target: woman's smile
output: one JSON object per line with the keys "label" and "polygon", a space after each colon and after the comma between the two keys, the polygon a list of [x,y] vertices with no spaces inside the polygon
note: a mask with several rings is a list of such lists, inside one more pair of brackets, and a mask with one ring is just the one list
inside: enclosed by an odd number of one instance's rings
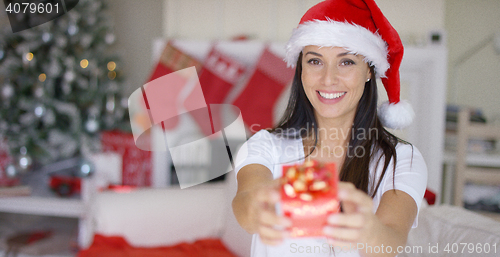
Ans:
{"label": "woman's smile", "polygon": [[318,99],[324,103],[329,104],[334,103],[338,101],[345,96],[347,92],[334,92],[320,91],[318,90],[317,92],[320,98]]}

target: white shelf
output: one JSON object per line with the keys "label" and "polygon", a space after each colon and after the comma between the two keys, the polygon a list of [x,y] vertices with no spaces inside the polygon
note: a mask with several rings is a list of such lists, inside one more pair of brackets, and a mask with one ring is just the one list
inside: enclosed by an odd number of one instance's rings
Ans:
{"label": "white shelf", "polygon": [[39,215],[63,217],[73,217],[78,218],[83,216],[86,208],[82,200],[78,199],[68,199],[53,197],[24,196],[23,196],[17,197],[0,197],[0,212],[6,212]]}
{"label": "white shelf", "polygon": [[[454,165],[456,161],[456,153],[451,151],[445,151],[443,158],[443,163],[445,166],[444,174],[445,178],[444,183],[444,188],[442,189],[443,199],[443,203],[452,204],[452,195],[454,176]],[[491,167],[496,168],[500,167],[500,153],[493,153],[495,154],[485,153],[481,154],[477,153],[471,153],[466,155],[466,161],[467,165],[473,166],[486,167]],[[499,174],[500,177],[500,171]]]}
{"label": "white shelf", "polygon": [[59,197],[53,194],[45,194],[39,195],[37,194],[30,196],[0,197],[0,212],[14,213],[47,216],[73,218],[78,218],[79,229],[78,244],[82,247],[86,247],[90,244],[92,235],[91,226],[90,222],[87,218],[88,207],[90,195],[95,192],[94,183],[93,179],[83,179],[81,187],[81,198],[65,198]]}
{"label": "white shelf", "polygon": [[[495,167],[500,167],[500,153],[491,154],[489,153],[482,153],[484,154],[476,153],[469,153],[466,157],[466,163],[471,166]],[[456,160],[456,156],[455,152],[446,151],[443,159],[444,163],[449,164],[454,164],[455,160]]]}

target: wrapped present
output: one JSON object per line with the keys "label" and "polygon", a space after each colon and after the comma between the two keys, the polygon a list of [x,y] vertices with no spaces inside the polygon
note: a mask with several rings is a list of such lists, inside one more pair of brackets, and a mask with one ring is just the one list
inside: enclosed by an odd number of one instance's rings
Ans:
{"label": "wrapped present", "polygon": [[12,163],[13,159],[10,155],[8,146],[6,140],[0,137],[0,187],[9,187],[17,185],[20,183],[20,179],[16,177],[12,178],[8,176],[7,171],[6,169],[8,165]]}
{"label": "wrapped present", "polygon": [[308,237],[323,236],[322,230],[326,223],[328,215],[339,211],[339,202],[337,196],[337,190],[338,178],[335,163],[320,163],[316,161],[308,161],[300,165],[283,166],[283,175],[281,179],[281,213],[292,220],[291,237]]}
{"label": "wrapped present", "polygon": [[102,133],[101,141],[103,152],[114,152],[118,153],[123,157],[122,161],[122,185],[133,186],[147,187],[151,186],[152,162],[152,157],[151,152],[139,149],[135,144],[134,139],[132,134],[116,131],[106,131]]}

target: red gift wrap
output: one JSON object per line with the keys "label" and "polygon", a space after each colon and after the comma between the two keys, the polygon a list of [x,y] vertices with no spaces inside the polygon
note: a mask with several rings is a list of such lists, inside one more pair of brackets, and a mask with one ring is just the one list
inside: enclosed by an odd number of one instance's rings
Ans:
{"label": "red gift wrap", "polygon": [[152,164],[152,155],[150,151],[143,151],[136,146],[134,140],[133,135],[128,133],[117,131],[106,131],[102,133],[101,141],[103,152],[116,152],[122,155],[122,185],[132,186],[147,187],[151,186]]}
{"label": "red gift wrap", "polygon": [[326,223],[327,217],[333,213],[339,212],[339,202],[337,196],[337,190],[338,178],[335,163],[320,163],[316,161],[307,161],[301,165],[283,166],[283,175],[281,181],[281,207],[283,214],[291,219],[292,223],[292,227],[290,231],[291,237],[310,237],[323,236],[322,230]]}

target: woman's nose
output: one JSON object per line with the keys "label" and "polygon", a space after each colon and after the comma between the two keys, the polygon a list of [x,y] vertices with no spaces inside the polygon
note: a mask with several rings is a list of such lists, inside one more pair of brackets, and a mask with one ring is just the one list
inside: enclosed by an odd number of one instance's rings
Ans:
{"label": "woman's nose", "polygon": [[324,78],[323,78],[325,86],[329,86],[334,85],[338,82],[338,75],[339,71],[338,71],[337,67],[333,66],[334,67],[330,66],[328,68],[327,66],[324,72]]}

